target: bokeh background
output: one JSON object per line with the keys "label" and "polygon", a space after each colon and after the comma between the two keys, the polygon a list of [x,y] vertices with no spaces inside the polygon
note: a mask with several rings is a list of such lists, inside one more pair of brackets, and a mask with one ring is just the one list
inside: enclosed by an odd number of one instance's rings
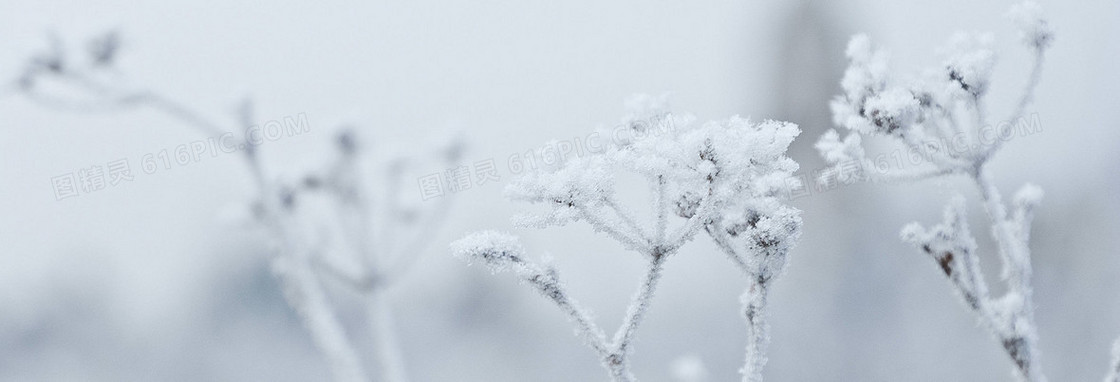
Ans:
{"label": "bokeh background", "polygon": [[[830,126],[827,100],[838,92],[847,36],[861,31],[892,52],[895,73],[904,74],[939,63],[936,51],[955,31],[992,31],[999,58],[990,99],[993,118],[1006,114],[1025,81],[1030,58],[1003,14],[1012,2],[951,0],[906,2],[836,1],[497,1],[299,2],[219,1],[0,1],[0,75],[14,80],[30,55],[46,46],[48,32],[75,43],[108,29],[119,29],[125,42],[118,68],[124,82],[154,88],[219,118],[228,118],[241,97],[253,96],[262,120],[307,113],[311,132],[266,144],[266,164],[280,177],[325,163],[337,125],[354,123],[367,150],[414,148],[418,154],[456,129],[466,133],[469,162],[523,153],[550,139],[571,139],[618,121],[627,94],[671,92],[674,109],[711,120],[736,114],[793,121],[804,129],[790,153],[807,174],[823,165],[811,145]],[[324,380],[328,370],[269,273],[267,240],[237,217],[254,192],[247,171],[235,154],[209,158],[74,198],[55,200],[50,178],[125,157],[138,173],[140,156],[200,139],[197,133],[156,112],[141,109],[89,114],[59,112],[5,90],[0,101],[0,380]],[[772,294],[772,346],[766,376],[773,381],[969,381],[1010,379],[1011,365],[1000,348],[957,300],[933,263],[897,238],[903,223],[937,223],[943,203],[963,189],[991,283],[998,268],[974,190],[957,179],[906,185],[857,184],[796,199],[807,226],[788,271]],[[1120,334],[1120,204],[1118,199],[1120,55],[1120,5],[1117,1],[1041,2],[1057,33],[1031,113],[1038,113],[1042,132],[1014,139],[991,164],[1005,196],[1029,180],[1047,191],[1032,233],[1042,366],[1054,381],[1099,380],[1105,373],[1110,342]],[[506,217],[530,207],[502,200],[500,187],[513,175],[500,164],[501,181],[461,191],[445,224],[431,230],[431,245],[415,268],[390,293],[408,372],[416,381],[597,381],[607,377],[555,307],[508,278],[465,265],[447,255],[446,244],[468,231],[490,228],[519,232],[531,252],[552,254],[574,292],[608,329],[617,325],[640,275],[642,260],[582,224],[546,231],[514,230]],[[645,381],[673,381],[670,365],[682,357],[700,358],[713,381],[736,380],[746,336],[736,309],[744,281],[706,239],[700,239],[672,259],[633,355],[635,373]],[[361,339],[361,313],[337,290],[341,316]],[[433,164],[413,176],[445,170]]]}

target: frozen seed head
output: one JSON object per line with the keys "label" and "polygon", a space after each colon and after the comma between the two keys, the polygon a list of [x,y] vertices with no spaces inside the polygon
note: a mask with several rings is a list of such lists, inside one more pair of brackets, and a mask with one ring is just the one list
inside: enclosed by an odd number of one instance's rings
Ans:
{"label": "frozen seed head", "polygon": [[523,263],[524,249],[516,236],[507,233],[495,231],[481,231],[469,235],[452,243],[450,247],[453,255],[472,263],[480,260],[493,272],[507,271],[516,266]]}
{"label": "frozen seed head", "polygon": [[992,35],[987,33],[980,34],[956,33],[942,50],[942,54],[947,58],[943,63],[946,71],[945,76],[952,85],[971,95],[980,96],[985,95],[988,89],[996,58],[991,46],[993,39]]}
{"label": "frozen seed head", "polygon": [[1029,206],[1034,206],[1039,204],[1044,194],[1043,190],[1039,186],[1028,183],[1015,193],[1013,200],[1016,205]]}
{"label": "frozen seed head", "polygon": [[898,88],[892,88],[869,97],[864,106],[865,116],[869,119],[879,132],[886,134],[895,133],[898,129],[911,125],[919,114],[918,102],[909,91]]}
{"label": "frozen seed head", "polygon": [[1025,44],[1038,49],[1045,49],[1052,43],[1054,36],[1054,32],[1052,28],[1043,17],[1041,8],[1037,2],[1031,1],[1025,1],[1012,7],[1007,14],[1007,17],[1011,19],[1016,25],[1019,30],[1020,37]]}

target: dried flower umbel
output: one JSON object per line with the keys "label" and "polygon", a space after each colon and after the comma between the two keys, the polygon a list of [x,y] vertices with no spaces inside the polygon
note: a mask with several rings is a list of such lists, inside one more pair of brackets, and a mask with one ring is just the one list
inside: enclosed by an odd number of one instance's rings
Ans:
{"label": "dried flower umbel", "polygon": [[[835,182],[844,176],[843,164],[854,164],[862,170],[858,176],[874,181],[914,181],[950,175],[965,175],[976,184],[992,227],[992,231],[1003,266],[1001,277],[1008,291],[1002,296],[992,296],[980,268],[976,243],[967,224],[964,199],[957,197],[947,206],[943,223],[927,230],[915,222],[902,229],[902,237],[933,259],[967,307],[977,314],[981,322],[999,342],[1014,364],[1016,377],[1025,381],[1045,381],[1039,362],[1032,295],[1029,232],[1034,209],[1042,198],[1042,190],[1030,183],[1022,187],[1009,204],[1004,202],[987,167],[988,162],[1012,135],[1016,126],[1029,125],[1024,115],[1039,81],[1045,51],[1053,42],[1053,32],[1035,3],[1027,2],[1013,8],[1009,14],[1019,28],[1022,40],[1034,55],[1033,65],[1024,90],[1009,117],[994,128],[990,127],[986,103],[996,56],[988,47],[991,37],[986,35],[957,34],[945,50],[945,59],[941,65],[925,72],[916,80],[909,82],[896,81],[889,76],[886,53],[872,48],[868,38],[862,35],[853,37],[847,49],[850,64],[841,83],[844,93],[832,102],[833,122],[851,131],[842,139],[834,129],[822,136],[816,146],[833,167],[821,177],[822,182]],[[888,137],[902,144],[925,165],[911,169],[890,168],[886,163],[870,161],[861,144],[861,138],[868,135]]]}
{"label": "dried flower umbel", "polygon": [[[568,158],[552,168],[537,169],[512,182],[505,191],[508,198],[548,206],[547,213],[517,216],[514,222],[522,226],[544,228],[582,220],[641,256],[648,265],[621,326],[610,338],[570,295],[552,265],[536,265],[525,258],[524,250],[513,235],[489,231],[472,234],[452,245],[452,253],[469,261],[485,263],[492,271],[509,271],[554,303],[575,323],[577,333],[597,354],[614,381],[634,381],[629,360],[637,330],[651,303],[666,261],[700,232],[708,233],[728,257],[748,276],[749,285],[741,300],[749,334],[743,381],[760,381],[768,337],[765,317],[766,295],[774,279],[784,271],[789,251],[800,234],[801,223],[799,211],[781,203],[777,198],[798,166],[784,154],[799,130],[791,123],[768,121],[756,124],[737,117],[695,125],[692,117],[670,114],[662,97],[637,96],[627,101],[631,113],[619,124],[629,138],[588,155]],[[614,181],[619,174],[638,174],[648,182],[651,198],[651,221],[641,221],[616,195]],[[601,136],[620,136],[608,131]]]}

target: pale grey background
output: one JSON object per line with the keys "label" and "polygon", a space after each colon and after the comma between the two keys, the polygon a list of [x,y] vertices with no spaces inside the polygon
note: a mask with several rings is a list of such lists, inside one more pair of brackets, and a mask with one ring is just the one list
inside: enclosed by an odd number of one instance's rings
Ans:
{"label": "pale grey background", "polygon": [[[321,163],[337,123],[358,122],[367,141],[398,147],[442,139],[451,128],[463,129],[471,145],[467,161],[507,157],[551,139],[573,138],[619,120],[623,98],[633,92],[672,92],[675,109],[711,119],[737,114],[791,120],[804,128],[791,154],[807,171],[822,165],[811,145],[829,125],[826,100],[837,93],[847,35],[861,30],[893,52],[896,72],[909,72],[939,62],[934,50],[956,30],[993,31],[1000,60],[993,84],[992,115],[1005,115],[1028,70],[1028,56],[1002,15],[1012,2],[728,1],[528,1],[290,2],[216,1],[1,1],[0,7],[0,76],[14,77],[28,55],[44,45],[47,30],[76,42],[108,28],[119,28],[127,41],[119,67],[130,83],[151,86],[217,116],[226,116],[241,96],[253,95],[263,120],[307,112],[312,133],[268,143],[268,165],[289,174]],[[192,131],[150,110],[87,115],[57,112],[5,92],[0,103],[0,380],[322,380],[327,370],[267,272],[264,239],[226,217],[252,195],[251,183],[238,158],[230,155],[164,171],[78,198],[55,201],[50,177],[121,158],[139,157],[200,138]],[[898,228],[909,221],[936,222],[951,189],[968,185],[948,180],[907,186],[859,185],[796,200],[806,221],[804,238],[772,296],[774,341],[766,374],[773,381],[926,381],[1009,380],[1010,361],[952,295],[935,265],[897,239]],[[1044,132],[1013,141],[992,164],[1005,195],[1029,180],[1047,190],[1033,234],[1036,295],[1044,368],[1054,381],[1098,380],[1105,372],[1109,342],[1120,333],[1118,162],[1120,68],[1120,2],[1042,2],[1057,34],[1032,111],[1039,115]],[[506,217],[526,207],[501,200],[500,185],[490,184],[464,192],[419,268],[391,292],[409,371],[416,381],[604,381],[605,375],[555,308],[506,277],[496,277],[446,256],[444,246],[465,232],[485,228],[511,229]],[[684,354],[700,356],[716,381],[734,380],[743,352],[743,326],[736,313],[742,280],[710,243],[702,239],[672,260],[634,353],[635,371],[644,381],[670,381],[668,363]],[[638,258],[585,227],[523,232],[529,250],[552,253],[579,298],[594,309],[603,325],[615,326],[640,272]],[[984,217],[972,202],[975,234],[984,235]],[[982,254],[991,260],[990,243],[982,238]],[[358,312],[343,311],[347,320],[359,320]]]}

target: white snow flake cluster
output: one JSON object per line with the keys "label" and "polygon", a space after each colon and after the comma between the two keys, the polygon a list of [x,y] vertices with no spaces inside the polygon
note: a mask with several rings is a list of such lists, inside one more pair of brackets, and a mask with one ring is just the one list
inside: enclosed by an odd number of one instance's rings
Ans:
{"label": "white snow flake cluster", "polygon": [[451,250],[453,255],[469,262],[480,260],[494,273],[511,270],[519,264],[523,263],[524,250],[517,237],[507,233],[492,231],[482,231],[470,235],[452,243]]}

